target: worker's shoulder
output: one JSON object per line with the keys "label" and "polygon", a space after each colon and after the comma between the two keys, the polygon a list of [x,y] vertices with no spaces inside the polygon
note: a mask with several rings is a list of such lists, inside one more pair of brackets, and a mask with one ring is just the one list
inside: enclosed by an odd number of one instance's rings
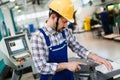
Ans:
{"label": "worker's shoulder", "polygon": [[68,27],[64,29],[65,32],[69,32],[70,31]]}
{"label": "worker's shoulder", "polygon": [[40,38],[43,37],[43,33],[42,33],[38,30],[36,30],[32,35],[31,37],[36,37]]}
{"label": "worker's shoulder", "polygon": [[66,35],[71,34],[72,33],[70,29],[69,28],[65,28],[64,31]]}

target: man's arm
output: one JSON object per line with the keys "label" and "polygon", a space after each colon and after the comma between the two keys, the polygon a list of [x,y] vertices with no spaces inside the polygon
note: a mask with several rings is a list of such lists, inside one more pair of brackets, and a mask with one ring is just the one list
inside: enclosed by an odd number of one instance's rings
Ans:
{"label": "man's arm", "polygon": [[100,64],[104,64],[107,68],[108,70],[112,70],[112,66],[109,62],[108,60],[107,62],[107,60],[96,55],[92,53],[84,47],[78,43],[76,39],[72,34],[72,33],[67,30],[66,29],[66,34],[68,37],[68,45],[71,49],[72,51],[76,53],[80,56],[84,57],[85,59],[90,58],[91,59],[96,63]]}
{"label": "man's arm", "polygon": [[109,61],[107,61],[107,60],[96,55],[92,53],[89,53],[88,56],[88,58],[92,59],[95,63],[100,64],[104,64],[107,68],[108,70],[112,70],[113,68]]}
{"label": "man's arm", "polygon": [[39,32],[35,32],[37,33],[34,33],[34,35],[32,35],[30,42],[31,43],[30,46],[31,44],[32,57],[34,64],[38,72],[42,74],[55,74],[55,73],[57,69],[58,63],[49,63],[47,62],[48,56],[48,50],[45,40],[40,37],[44,34],[41,33],[40,35]]}
{"label": "man's arm", "polygon": [[69,48],[74,52],[78,54],[77,55],[86,59],[87,59],[87,56],[89,52],[84,46],[80,45],[75,36],[67,29],[65,29],[65,33],[67,38]]}

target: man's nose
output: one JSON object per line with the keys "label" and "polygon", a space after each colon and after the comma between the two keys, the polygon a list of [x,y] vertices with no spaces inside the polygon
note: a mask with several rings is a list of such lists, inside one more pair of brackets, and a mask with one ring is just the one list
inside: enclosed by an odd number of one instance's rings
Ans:
{"label": "man's nose", "polygon": [[68,23],[66,23],[65,22],[64,27],[68,27]]}

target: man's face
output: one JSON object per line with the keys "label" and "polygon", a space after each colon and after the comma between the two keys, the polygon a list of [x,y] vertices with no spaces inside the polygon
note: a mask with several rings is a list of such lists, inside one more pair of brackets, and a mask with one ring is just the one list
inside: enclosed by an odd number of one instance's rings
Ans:
{"label": "man's face", "polygon": [[68,23],[67,19],[66,19],[62,17],[60,17],[58,23],[58,32],[62,32],[63,29],[69,25],[66,23]]}

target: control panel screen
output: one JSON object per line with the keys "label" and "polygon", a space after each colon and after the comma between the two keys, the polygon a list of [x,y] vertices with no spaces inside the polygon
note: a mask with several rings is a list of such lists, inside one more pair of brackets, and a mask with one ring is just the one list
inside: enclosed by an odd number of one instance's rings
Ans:
{"label": "control panel screen", "polygon": [[24,49],[24,45],[22,39],[17,39],[19,40],[10,41],[9,44],[11,51],[14,51]]}
{"label": "control panel screen", "polygon": [[24,52],[28,50],[28,46],[27,42],[25,38],[25,35],[21,35],[23,36],[17,36],[10,38],[5,39],[6,46],[10,55],[19,53]]}

